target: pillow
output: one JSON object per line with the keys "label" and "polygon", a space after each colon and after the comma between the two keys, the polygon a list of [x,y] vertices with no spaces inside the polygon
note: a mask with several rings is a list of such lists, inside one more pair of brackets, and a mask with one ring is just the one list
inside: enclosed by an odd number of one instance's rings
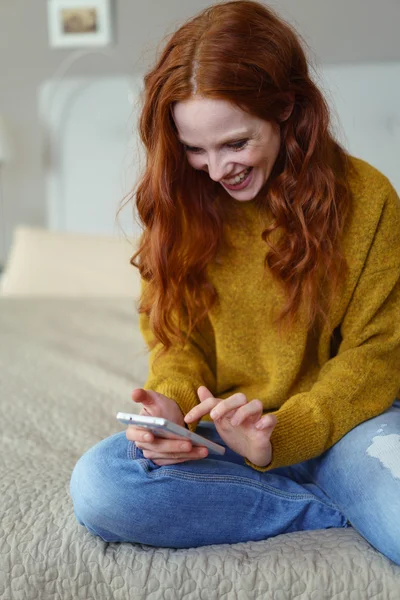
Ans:
{"label": "pillow", "polygon": [[38,228],[19,226],[15,230],[11,249],[6,267],[0,282],[0,295],[5,296],[51,296],[74,297],[127,297],[137,299],[140,294],[140,275],[137,269],[131,265],[129,261],[137,246],[138,240],[129,241],[123,237],[100,235],[61,233]]}

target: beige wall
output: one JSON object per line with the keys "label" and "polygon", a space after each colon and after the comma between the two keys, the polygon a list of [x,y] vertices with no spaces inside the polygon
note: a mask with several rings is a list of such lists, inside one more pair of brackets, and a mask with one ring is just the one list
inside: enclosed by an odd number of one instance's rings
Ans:
{"label": "beige wall", "polygon": [[[5,116],[12,134],[15,151],[15,160],[2,168],[2,176],[5,207],[5,223],[0,223],[0,265],[4,258],[2,232],[5,225],[6,232],[5,246],[9,247],[13,229],[16,224],[42,225],[45,221],[45,203],[41,146],[41,132],[39,127],[36,95],[38,85],[53,73],[70,51],[49,49],[47,37],[47,0],[0,0],[0,112]],[[301,0],[283,0],[271,2],[281,14],[295,24],[311,46],[321,62],[330,63],[393,60],[400,60],[400,44],[397,30],[400,19],[400,3],[396,0],[382,0],[378,3],[374,0]],[[116,34],[118,42],[115,47],[122,60],[120,67],[105,57],[89,56],[74,65],[71,75],[124,73],[127,69],[126,62],[132,72],[141,70],[152,60],[154,48],[160,39],[185,19],[204,7],[213,4],[212,0],[116,0]]]}

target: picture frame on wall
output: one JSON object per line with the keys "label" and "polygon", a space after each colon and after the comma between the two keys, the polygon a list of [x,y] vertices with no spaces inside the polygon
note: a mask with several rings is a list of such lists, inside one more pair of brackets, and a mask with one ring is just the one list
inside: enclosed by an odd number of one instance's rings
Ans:
{"label": "picture frame on wall", "polygon": [[56,48],[75,48],[107,46],[112,43],[112,11],[111,0],[48,0],[48,26],[50,46]]}

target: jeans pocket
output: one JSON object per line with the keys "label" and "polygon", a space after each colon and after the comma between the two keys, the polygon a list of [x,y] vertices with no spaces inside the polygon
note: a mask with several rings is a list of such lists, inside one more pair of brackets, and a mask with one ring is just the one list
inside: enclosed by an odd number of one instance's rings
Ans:
{"label": "jeans pocket", "polygon": [[134,441],[129,441],[128,446],[127,453],[129,459],[138,461],[141,466],[147,471],[156,469],[161,467],[155,464],[151,459],[144,457],[142,449],[137,447]]}

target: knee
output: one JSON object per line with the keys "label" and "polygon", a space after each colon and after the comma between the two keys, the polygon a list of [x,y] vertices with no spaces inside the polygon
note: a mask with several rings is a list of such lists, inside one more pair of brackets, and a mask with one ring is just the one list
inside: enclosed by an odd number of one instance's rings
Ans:
{"label": "knee", "polygon": [[382,495],[381,502],[379,508],[379,514],[376,518],[375,538],[376,542],[376,547],[386,556],[392,560],[395,564],[400,565],[400,521],[399,517],[400,505],[400,486],[399,484],[397,495],[395,496],[392,489],[388,490],[386,496]]}
{"label": "knee", "polygon": [[395,563],[400,565],[400,521],[399,517],[400,509],[400,438],[398,434],[389,433],[385,435],[374,435],[366,451],[368,459],[368,472],[375,484],[369,487],[367,495],[367,505],[370,501],[371,521],[374,531],[375,546]]}
{"label": "knee", "polygon": [[128,442],[124,433],[103,440],[87,451],[78,461],[73,470],[70,483],[70,492],[73,503],[75,516],[80,524],[85,526],[92,534],[97,535],[106,541],[122,541],[124,514],[130,509],[127,505],[129,495],[133,496],[134,476],[134,469],[130,474],[129,490],[126,485],[127,453]]}
{"label": "knee", "polygon": [[381,519],[376,519],[376,529],[371,535],[371,539],[369,540],[372,544],[377,549],[396,564],[400,566],[400,527],[398,523],[398,514],[396,515],[387,514],[382,514]]}

